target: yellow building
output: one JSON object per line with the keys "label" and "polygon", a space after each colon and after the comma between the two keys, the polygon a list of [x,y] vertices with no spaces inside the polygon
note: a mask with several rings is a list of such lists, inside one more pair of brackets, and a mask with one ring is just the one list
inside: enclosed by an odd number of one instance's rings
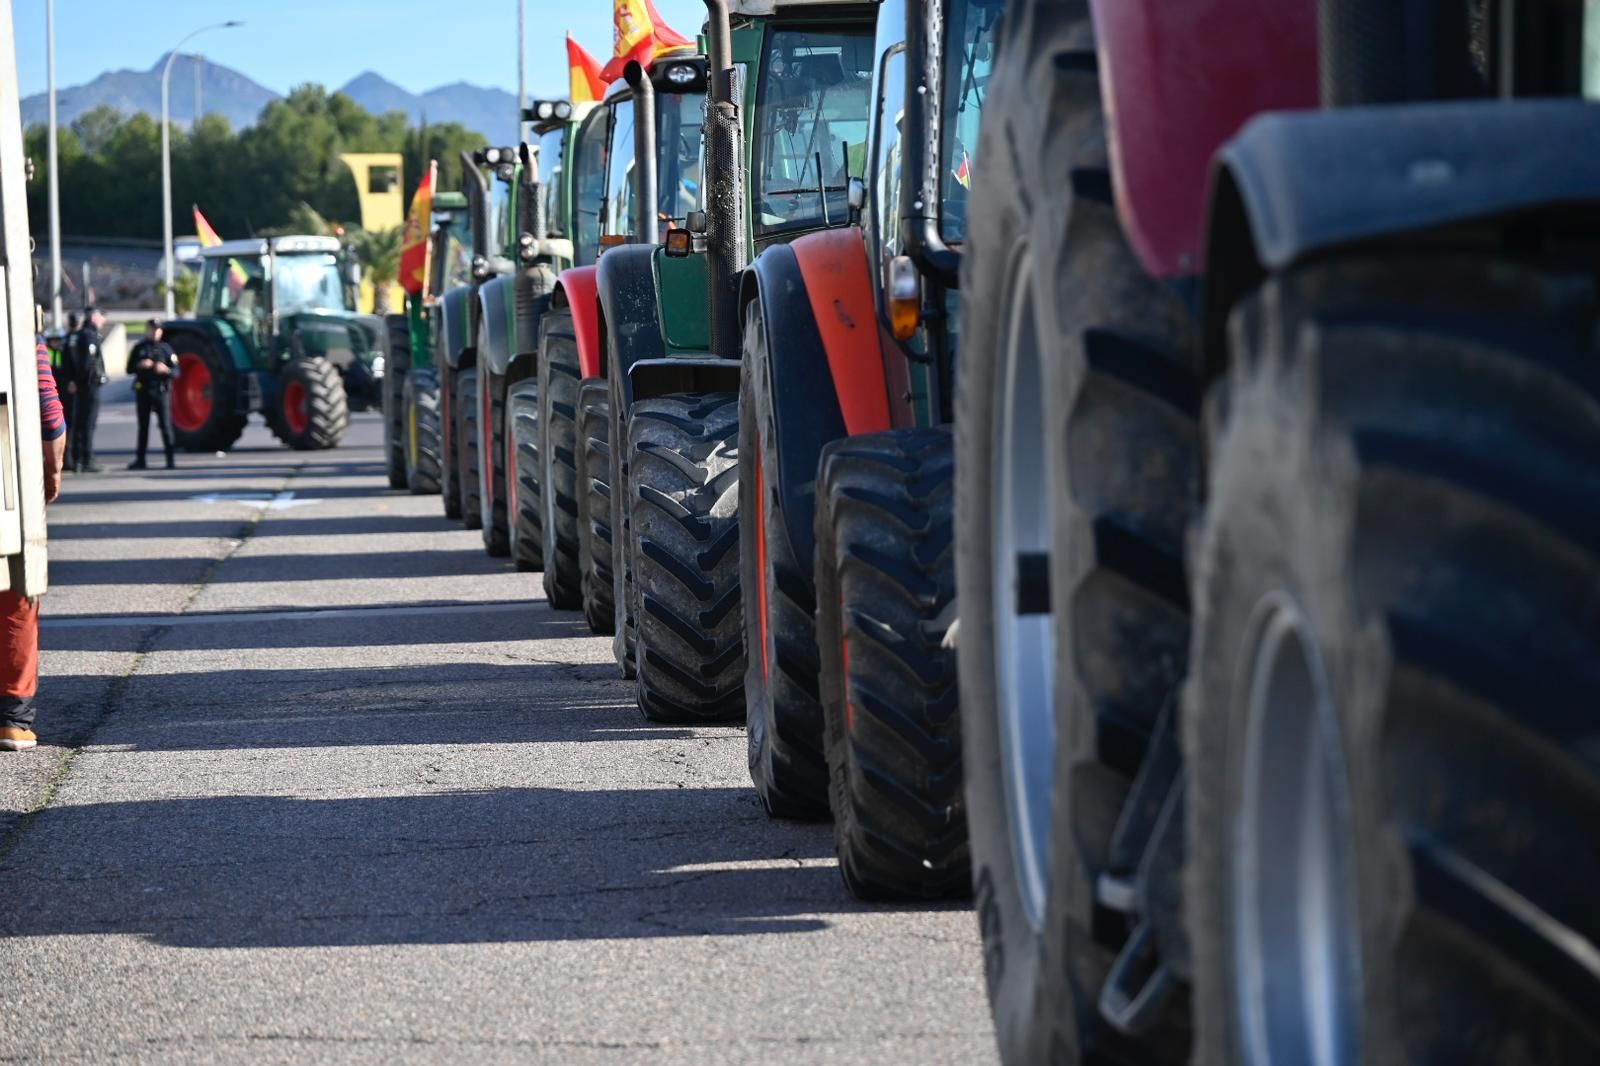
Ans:
{"label": "yellow building", "polygon": [[[357,186],[361,228],[370,231],[385,230],[403,225],[405,215],[403,169],[403,162],[401,153],[379,152],[375,153],[342,153],[341,158],[351,171]],[[363,278],[360,300],[361,310],[370,311],[375,307],[375,295],[371,282]],[[403,307],[403,292],[397,284],[390,286],[388,305],[393,311]]]}

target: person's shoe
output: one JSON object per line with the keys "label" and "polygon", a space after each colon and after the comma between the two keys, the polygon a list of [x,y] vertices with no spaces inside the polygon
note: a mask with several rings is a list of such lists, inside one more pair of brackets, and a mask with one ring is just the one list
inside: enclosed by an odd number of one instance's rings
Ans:
{"label": "person's shoe", "polygon": [[171,470],[176,468],[175,460],[172,455],[168,455],[165,462],[166,469]]}
{"label": "person's shoe", "polygon": [[104,471],[104,467],[97,463],[91,461],[82,465],[79,472],[92,473],[99,473]]}
{"label": "person's shoe", "polygon": [[36,734],[30,729],[24,727],[8,725],[0,728],[0,750],[15,751],[27,750],[35,747],[37,743]]}
{"label": "person's shoe", "polygon": [[136,459],[129,463],[127,469],[132,470],[140,470],[147,469],[147,463],[142,459]]}

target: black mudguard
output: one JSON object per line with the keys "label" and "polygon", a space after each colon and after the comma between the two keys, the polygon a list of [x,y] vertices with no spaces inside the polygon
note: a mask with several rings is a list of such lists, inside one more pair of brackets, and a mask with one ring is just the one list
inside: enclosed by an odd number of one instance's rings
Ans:
{"label": "black mudguard", "polygon": [[631,403],[630,368],[639,361],[667,359],[668,353],[661,329],[653,262],[654,245],[621,245],[610,248],[600,258],[596,276],[597,296],[602,325],[601,375],[619,379],[624,385],[622,400],[625,405]]}
{"label": "black mudguard", "polygon": [[471,286],[460,286],[446,292],[439,300],[439,315],[441,334],[440,352],[446,363],[440,369],[446,373],[458,369],[470,360],[466,356],[471,346],[471,317],[473,313],[473,295]]}
{"label": "black mudguard", "polygon": [[533,375],[537,364],[539,325],[543,315],[550,308],[559,275],[549,265],[540,263],[521,271],[515,278],[515,307],[514,330],[511,342],[509,367],[503,372],[509,381]]}
{"label": "black mudguard", "polygon": [[516,280],[513,276],[502,275],[485,280],[477,289],[478,336],[475,348],[478,364],[490,374],[504,377],[512,355],[512,341],[510,325],[510,314]]}
{"label": "black mudguard", "polygon": [[1417,242],[1459,226],[1526,229],[1549,225],[1570,233],[1581,212],[1600,217],[1600,153],[1582,148],[1600,143],[1600,107],[1575,99],[1519,99],[1427,103],[1264,114],[1254,119],[1219,152],[1213,174],[1205,258],[1207,372],[1218,372],[1225,359],[1226,318],[1232,306],[1270,271],[1279,271],[1329,250],[1360,244]]}
{"label": "black mudguard", "polygon": [[759,301],[762,321],[766,334],[772,406],[777,427],[779,485],[785,529],[798,559],[808,560],[814,557],[815,490],[819,456],[825,444],[848,435],[821,336],[817,328],[796,257],[786,244],[769,247],[755,260],[745,278],[740,314],[751,299]]}

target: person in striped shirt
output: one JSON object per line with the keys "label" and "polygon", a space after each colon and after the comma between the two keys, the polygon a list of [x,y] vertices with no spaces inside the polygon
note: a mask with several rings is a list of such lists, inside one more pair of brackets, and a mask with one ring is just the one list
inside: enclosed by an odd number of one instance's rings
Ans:
{"label": "person in striped shirt", "polygon": [[[36,747],[37,739],[33,730],[38,674],[39,601],[8,589],[0,594],[0,750],[19,751]],[[43,457],[44,493],[47,505],[59,497],[66,446],[66,425],[49,354],[42,336],[35,339]]]}

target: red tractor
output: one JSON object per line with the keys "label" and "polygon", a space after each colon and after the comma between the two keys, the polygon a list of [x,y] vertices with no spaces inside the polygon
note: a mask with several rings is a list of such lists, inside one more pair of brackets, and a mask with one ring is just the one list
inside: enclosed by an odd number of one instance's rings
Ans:
{"label": "red tractor", "polygon": [[962,358],[956,402],[958,636],[966,789],[978,912],[998,1039],[1005,1062],[1269,1064],[1600,1062],[1600,179],[1600,110],[1583,100],[1593,6],[1566,0],[1013,0],[1005,17],[985,108],[962,271]]}

